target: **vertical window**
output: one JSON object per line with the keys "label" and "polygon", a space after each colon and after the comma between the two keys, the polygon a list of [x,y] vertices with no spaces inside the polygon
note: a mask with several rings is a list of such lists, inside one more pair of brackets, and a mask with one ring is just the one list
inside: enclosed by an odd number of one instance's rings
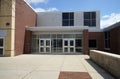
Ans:
{"label": "vertical window", "polygon": [[72,12],[68,13],[63,13],[62,16],[62,26],[74,26],[74,13]]}
{"label": "vertical window", "polygon": [[3,38],[0,38],[0,56],[3,55],[3,48],[4,50],[3,42]]}
{"label": "vertical window", "polygon": [[96,25],[96,12],[84,12],[84,26],[95,27]]}
{"label": "vertical window", "polygon": [[3,47],[3,39],[0,39],[0,47]]}
{"label": "vertical window", "polygon": [[1,11],[1,0],[0,1],[0,13]]}
{"label": "vertical window", "polygon": [[89,47],[92,48],[97,48],[97,43],[95,39],[91,39],[90,41],[89,39]]}
{"label": "vertical window", "polygon": [[105,44],[105,48],[110,48],[110,32],[104,32],[104,37],[105,41],[104,39]]}

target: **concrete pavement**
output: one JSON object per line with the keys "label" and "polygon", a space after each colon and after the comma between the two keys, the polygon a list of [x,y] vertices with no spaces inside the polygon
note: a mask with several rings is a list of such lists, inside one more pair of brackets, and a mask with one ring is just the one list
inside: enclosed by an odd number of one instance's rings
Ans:
{"label": "concrete pavement", "polygon": [[114,79],[113,77],[97,65],[90,60],[88,55],[18,55],[20,56],[12,57],[0,57],[0,79],[58,79],[60,71],[81,72],[88,72],[92,79]]}

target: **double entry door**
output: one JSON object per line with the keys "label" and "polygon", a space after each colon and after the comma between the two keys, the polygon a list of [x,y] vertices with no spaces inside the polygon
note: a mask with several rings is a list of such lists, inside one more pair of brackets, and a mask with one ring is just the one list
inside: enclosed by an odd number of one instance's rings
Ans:
{"label": "double entry door", "polygon": [[51,39],[39,39],[39,52],[42,53],[51,53]]}
{"label": "double entry door", "polygon": [[[62,42],[61,46],[62,44],[62,49],[63,53],[74,53],[75,51],[75,39],[62,39],[62,40],[61,44]],[[51,45],[52,47],[51,43],[51,39],[39,39],[39,52],[42,53],[51,53]],[[53,42],[53,44],[54,44],[54,43]],[[56,45],[55,44],[55,46],[56,46]],[[62,52],[61,51],[61,53],[62,53]]]}
{"label": "double entry door", "polygon": [[63,52],[66,53],[75,53],[75,39],[63,39]]}

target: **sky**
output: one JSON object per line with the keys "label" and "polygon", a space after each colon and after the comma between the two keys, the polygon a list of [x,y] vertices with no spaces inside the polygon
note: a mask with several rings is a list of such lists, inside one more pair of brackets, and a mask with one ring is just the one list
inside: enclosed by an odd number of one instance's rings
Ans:
{"label": "sky", "polygon": [[96,11],[94,10],[100,11],[100,24],[101,28],[104,28],[109,26],[120,21],[120,0],[24,0],[29,4],[30,4],[33,9],[37,12],[44,12],[59,11],[66,11],[64,12],[69,11]]}

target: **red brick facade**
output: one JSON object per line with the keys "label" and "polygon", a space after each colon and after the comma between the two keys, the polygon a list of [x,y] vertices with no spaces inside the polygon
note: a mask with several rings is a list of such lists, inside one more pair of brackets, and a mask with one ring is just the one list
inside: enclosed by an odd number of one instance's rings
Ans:
{"label": "red brick facade", "polygon": [[[97,47],[95,49],[99,50],[103,50],[104,46],[104,33],[102,32],[89,32],[89,41],[91,39],[95,39],[97,43]],[[89,49],[90,51],[90,48]]]}
{"label": "red brick facade", "polygon": [[116,27],[110,30],[108,30],[110,33],[110,48],[109,52],[113,53],[120,54],[120,26]]}
{"label": "red brick facade", "polygon": [[[106,30],[110,32],[110,48],[108,49],[105,48],[105,43],[104,32],[106,31],[100,32],[87,32],[87,30],[84,30],[83,34],[84,38],[84,43],[83,50],[84,54],[89,54],[89,51],[87,50],[91,50],[95,49],[103,51],[112,52],[110,53],[120,54],[120,26],[118,26],[109,30]],[[92,39],[96,40],[97,44],[97,47],[95,48],[89,48],[89,40],[91,40]]]}
{"label": "red brick facade", "polygon": [[26,30],[25,35],[24,50],[24,54],[28,54],[31,53],[31,40],[32,32],[28,30]]}
{"label": "red brick facade", "polygon": [[85,54],[89,54],[89,50],[91,50],[91,48],[89,48],[89,40],[93,40],[92,39],[96,40],[97,44],[97,47],[96,48],[92,48],[93,51],[93,49],[102,50],[103,52],[104,48],[104,33],[102,32],[88,32],[87,28],[86,30],[83,31],[84,42],[83,43],[83,53]]}
{"label": "red brick facade", "polygon": [[83,43],[83,53],[85,54],[89,54],[88,49],[88,38],[89,34],[87,29],[83,30],[83,38],[84,36],[83,40],[84,38]]}
{"label": "red brick facade", "polygon": [[28,26],[35,26],[36,24],[36,13],[30,8],[32,7],[30,7],[22,0],[16,0],[16,4],[15,8],[16,6],[15,17],[15,55],[18,55],[23,53],[24,49],[24,44],[26,41],[30,41],[27,39],[25,41],[25,35],[26,31],[25,33],[25,27]]}
{"label": "red brick facade", "polygon": [[[16,0],[16,4],[15,8],[16,6],[15,15],[15,55],[19,55],[25,53],[31,53],[31,31],[26,31],[25,28],[27,26],[36,26],[36,14],[32,9],[32,8],[27,5],[29,4],[27,4],[22,0]],[[99,50],[112,52],[118,54],[120,54],[120,34],[119,36],[120,32],[120,26],[115,28],[114,28],[110,30],[107,31],[110,31],[110,50],[106,50],[104,46],[104,32],[88,32],[89,29],[84,29],[83,32],[83,53],[85,54],[89,54],[89,49],[90,51],[89,44],[89,40],[91,39],[95,39],[97,43],[97,47],[95,49]]]}
{"label": "red brick facade", "polygon": [[[120,25],[116,27],[113,26],[115,25],[111,26],[114,27],[114,28],[109,29],[111,27],[110,25],[110,27],[109,26],[107,30],[105,30],[102,32],[89,32],[89,39],[88,40],[92,39],[96,39],[97,43],[97,48],[95,49],[108,52],[118,54],[120,54]],[[105,31],[110,32],[110,48],[105,48],[105,37],[104,32],[105,32],[107,32]],[[90,51],[90,48],[89,49]]]}

